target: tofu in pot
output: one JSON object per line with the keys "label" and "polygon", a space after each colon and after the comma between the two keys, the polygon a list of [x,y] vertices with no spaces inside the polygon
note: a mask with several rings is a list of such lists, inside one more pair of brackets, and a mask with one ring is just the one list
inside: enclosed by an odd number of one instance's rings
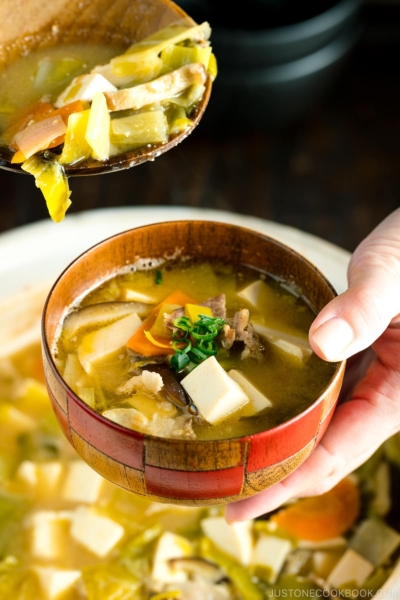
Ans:
{"label": "tofu in pot", "polygon": [[342,557],[328,577],[327,582],[335,588],[349,584],[353,585],[354,583],[358,586],[362,586],[374,569],[373,564],[368,561],[352,549],[348,549]]}
{"label": "tofu in pot", "polygon": [[249,398],[236,381],[231,378],[221,366],[216,359],[212,356],[200,364],[188,375],[180,383],[198,409],[200,415],[207,421],[213,424],[225,418],[232,413],[236,411],[249,402]]}
{"label": "tofu in pot", "polygon": [[253,565],[263,567],[269,574],[269,583],[271,584],[275,583],[284,564],[288,555],[292,549],[292,545],[289,540],[269,535],[262,535],[258,540],[254,550],[253,556],[251,561]]}
{"label": "tofu in pot", "polygon": [[31,521],[31,553],[34,558],[42,560],[52,560],[63,557],[65,553],[67,545],[69,524],[70,524],[70,513],[66,511],[39,511],[32,516]]}
{"label": "tofu in pot", "polygon": [[78,356],[81,364],[87,373],[91,374],[96,363],[111,357],[124,348],[126,343],[141,325],[141,320],[136,313],[134,313],[122,319],[97,331],[90,333],[84,337],[78,348]]}
{"label": "tofu in pot", "polygon": [[81,577],[81,571],[77,570],[63,570],[50,567],[36,566],[32,569],[38,579],[40,587],[46,600],[56,600],[61,599],[68,592],[72,591],[72,589]]}
{"label": "tofu in pot", "polygon": [[164,532],[159,539],[154,555],[152,574],[152,579],[156,582],[181,582],[187,580],[187,575],[184,571],[173,569],[168,562],[171,559],[186,557],[191,555],[193,550],[189,541],[185,538],[179,535],[168,532]]}
{"label": "tofu in pot", "polygon": [[102,489],[105,483],[105,479],[81,460],[76,460],[69,463],[66,478],[61,493],[62,499],[71,502],[84,503],[91,504],[97,502],[100,498]]}
{"label": "tofu in pot", "polygon": [[90,552],[100,558],[104,558],[117,545],[124,535],[124,529],[120,524],[105,516],[98,514],[90,508],[84,507],[79,507],[72,513],[70,534],[73,539],[83,546]]}
{"label": "tofu in pot", "polygon": [[312,355],[312,350],[308,340],[276,330],[270,328],[255,321],[253,323],[254,329],[260,336],[264,338],[270,343],[274,345],[295,359],[302,362],[306,361]]}
{"label": "tofu in pot", "polygon": [[231,524],[227,523],[224,517],[211,517],[201,520],[201,526],[204,533],[214,544],[219,549],[233,557],[244,566],[250,565],[253,551],[253,542],[251,530],[252,525],[251,521],[239,522]]}
{"label": "tofu in pot", "polygon": [[99,73],[92,73],[79,76],[73,79],[70,85],[60,94],[55,103],[56,108],[60,108],[65,105],[78,100],[87,101],[91,102],[96,92],[114,92],[118,89],[102,75]]}
{"label": "tofu in pot", "polygon": [[228,373],[229,377],[230,377],[239,384],[242,389],[249,398],[255,413],[257,413],[267,408],[272,407],[272,402],[265,396],[255,387],[251,383],[241,372],[234,369],[231,369]]}

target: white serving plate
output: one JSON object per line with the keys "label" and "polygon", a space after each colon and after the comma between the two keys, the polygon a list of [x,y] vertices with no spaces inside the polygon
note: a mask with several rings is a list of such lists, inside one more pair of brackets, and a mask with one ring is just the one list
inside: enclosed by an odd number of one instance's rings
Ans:
{"label": "white serving plate", "polygon": [[133,207],[90,211],[69,216],[60,224],[53,223],[50,219],[15,229],[0,236],[0,301],[13,297],[17,293],[28,288],[48,287],[71,261],[85,250],[104,239],[127,229],[156,222],[184,219],[209,220],[227,222],[251,228],[285,243],[305,256],[325,274],[339,294],[347,288],[346,272],[350,256],[349,253],[328,242],[293,228],[257,218],[223,211],[178,207]]}

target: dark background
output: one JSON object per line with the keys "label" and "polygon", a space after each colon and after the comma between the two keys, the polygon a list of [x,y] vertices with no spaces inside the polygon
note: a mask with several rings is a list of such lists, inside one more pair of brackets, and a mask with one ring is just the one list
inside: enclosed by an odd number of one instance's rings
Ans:
{"label": "dark background", "polygon": [[[240,134],[233,126],[228,134],[202,124],[183,144],[155,161],[127,171],[96,177],[70,179],[73,203],[68,214],[102,207],[168,205],[215,208],[253,215],[296,227],[324,238],[351,251],[382,219],[399,206],[400,182],[400,3],[379,1],[364,6],[362,18],[364,24],[360,40],[348,58],[339,79],[326,98],[298,121],[274,131],[250,130]],[[34,186],[32,178],[2,170],[0,174],[1,203],[0,208],[0,232],[47,217],[46,207],[40,193]]]}

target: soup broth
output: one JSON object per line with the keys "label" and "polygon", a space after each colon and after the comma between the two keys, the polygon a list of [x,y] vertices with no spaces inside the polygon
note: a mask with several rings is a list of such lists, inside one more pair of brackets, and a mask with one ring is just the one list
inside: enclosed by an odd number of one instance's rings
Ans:
{"label": "soup broth", "polygon": [[[324,362],[312,352],[307,340],[309,328],[316,315],[298,289],[246,266],[187,262],[178,261],[148,270],[134,268],[111,279],[89,293],[66,319],[54,353],[57,365],[70,387],[98,412],[131,428],[166,437],[188,437],[192,439],[222,439],[240,437],[271,428],[293,418],[313,403],[325,388],[335,369],[335,364]],[[192,361],[183,368],[173,370],[172,329],[159,336],[160,330],[150,328],[151,341],[145,339],[145,350],[155,344],[151,357],[139,352],[133,343],[133,350],[128,342],[129,332],[122,348],[93,360],[93,335],[118,321],[105,311],[111,307],[129,311],[129,303],[144,318],[177,290],[191,298],[196,305],[212,305],[213,320],[223,312],[219,333],[215,338],[215,358],[205,355],[198,365]],[[184,385],[198,370],[203,370],[217,358],[217,372],[232,377],[250,399],[236,410],[226,409],[223,418],[215,420],[202,418],[202,399],[198,404]],[[143,385],[142,372],[159,370],[165,383],[160,365],[173,377],[187,401],[183,404],[172,399],[166,384],[160,389],[152,392]],[[164,320],[179,313],[179,304],[165,304],[160,311]],[[249,346],[241,340],[237,323],[247,315],[243,338],[250,337]],[[213,389],[217,384],[205,370],[203,394],[207,395],[205,380],[209,379]],[[229,347],[228,336],[236,331],[236,341]],[[188,408],[192,399],[199,414]],[[130,425],[126,418],[129,414],[136,417]],[[253,390],[250,394],[245,383],[250,382]],[[176,354],[184,354],[180,343]],[[170,421],[180,421],[174,429]],[[254,388],[261,403],[255,401]],[[145,417],[143,424],[136,412]],[[193,347],[197,343],[190,333]]]}
{"label": "soup broth", "polygon": [[124,51],[124,48],[107,45],[69,44],[33,51],[10,64],[0,71],[0,132],[5,130],[20,119],[23,113],[37,102],[45,95],[48,101],[54,103],[57,97],[71,82],[74,77],[91,71],[96,65],[106,63],[114,56]]}

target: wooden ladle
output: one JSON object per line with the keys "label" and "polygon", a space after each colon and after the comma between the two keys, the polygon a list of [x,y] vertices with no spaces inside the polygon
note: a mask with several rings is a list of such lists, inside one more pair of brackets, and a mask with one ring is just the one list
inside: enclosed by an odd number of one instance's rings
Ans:
{"label": "wooden ladle", "polygon": [[[107,44],[126,47],[171,24],[178,22],[193,25],[193,20],[180,8],[169,0],[89,0],[53,0],[44,4],[42,0],[0,0],[0,69],[30,50],[72,43]],[[174,136],[165,144],[146,147],[117,155],[104,162],[90,160],[65,168],[67,176],[95,175],[130,168],[157,157],[175,146],[188,136],[198,124],[203,115],[211,93],[212,81],[209,76],[203,98],[191,116],[193,124],[182,133]],[[12,150],[2,147],[0,151],[0,167],[6,169],[23,173],[19,164],[11,164]]]}

